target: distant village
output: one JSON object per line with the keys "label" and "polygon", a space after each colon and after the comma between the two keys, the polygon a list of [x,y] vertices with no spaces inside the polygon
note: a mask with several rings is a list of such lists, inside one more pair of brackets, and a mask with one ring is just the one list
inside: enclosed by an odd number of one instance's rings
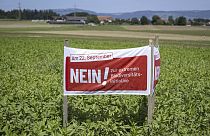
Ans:
{"label": "distant village", "polygon": [[[92,18],[91,20],[89,17],[83,16],[60,16],[62,17],[58,16],[54,16],[52,20],[51,20],[46,23],[55,24],[85,24],[83,25],[87,24],[92,25],[100,24],[102,25],[114,23],[112,22],[116,20],[114,19],[110,16],[96,16],[95,18],[93,17]],[[95,16],[93,15],[92,15],[90,16]]]}
{"label": "distant village", "polygon": [[[125,19],[113,18],[110,16],[97,16],[93,19],[92,17],[92,20],[85,16],[54,16],[52,20],[51,20],[46,23],[53,24],[83,24],[83,25],[87,24],[93,26],[98,25],[96,24],[104,25],[108,24],[123,25],[123,24],[128,25],[128,24],[131,25],[173,25],[192,26],[190,25],[197,26],[210,26],[210,20],[206,19],[199,19],[201,18],[195,19],[188,19],[183,16],[175,18],[175,19],[171,16],[170,16],[166,19],[162,18],[157,15],[155,15],[151,18],[153,19],[149,19],[145,16],[140,17],[142,18],[133,18]],[[91,15],[94,16],[96,15]]]}
{"label": "distant village", "polygon": [[114,18],[110,16],[99,16],[87,13],[88,12],[76,12],[67,14],[62,16],[56,13],[51,10],[27,10],[29,9],[17,10],[5,11],[0,9],[0,19],[7,19],[28,20],[32,20],[32,22],[45,22],[51,24],[74,24],[89,25],[93,26],[100,25],[169,25],[190,26],[210,26],[210,19],[205,19],[199,18],[189,19],[183,16],[178,17],[174,18],[173,16],[169,16],[168,18],[161,18],[160,16],[156,15],[155,14],[152,18],[148,18],[145,16],[137,17],[125,19],[119,18]]}

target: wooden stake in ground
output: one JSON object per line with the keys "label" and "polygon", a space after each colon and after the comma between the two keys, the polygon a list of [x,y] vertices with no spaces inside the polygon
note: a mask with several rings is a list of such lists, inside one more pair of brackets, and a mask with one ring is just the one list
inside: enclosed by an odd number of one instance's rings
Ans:
{"label": "wooden stake in ground", "polygon": [[159,48],[159,36],[156,35],[155,38],[154,42],[156,43],[153,43],[153,40],[149,40],[149,45],[151,48],[151,82],[150,95],[148,97],[148,124],[151,124],[152,123],[154,110],[155,104],[155,90],[153,93],[153,86],[154,82],[153,84],[154,78],[154,65],[155,67],[154,63],[155,59],[154,61],[154,47]]}
{"label": "wooden stake in ground", "polygon": [[[68,119],[68,102],[67,95],[64,95],[63,100],[63,127],[67,127]],[[69,45],[68,44],[68,40],[65,40],[64,42],[64,46],[68,47]]]}
{"label": "wooden stake in ground", "polygon": [[153,40],[150,39],[149,41],[149,45],[151,48],[151,72],[150,87],[150,95],[148,97],[148,124],[151,124],[152,123],[153,109],[154,111],[153,107],[154,107],[153,105],[154,97],[152,93],[153,93],[153,79],[154,75],[153,77],[154,73],[154,45]]}

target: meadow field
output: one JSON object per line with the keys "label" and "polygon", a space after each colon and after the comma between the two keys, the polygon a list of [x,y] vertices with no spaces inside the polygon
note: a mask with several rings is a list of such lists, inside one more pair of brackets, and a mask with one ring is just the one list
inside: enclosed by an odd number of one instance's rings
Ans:
{"label": "meadow field", "polygon": [[[99,136],[117,136],[121,135],[136,136],[143,135],[166,136],[171,135],[176,136],[183,135],[198,136],[202,135],[206,136],[210,135],[210,27],[173,27],[168,26],[164,27],[156,26],[95,26],[55,25],[39,24],[35,24],[25,21],[21,22],[11,21],[0,21],[0,107],[0,135],[41,135],[52,135],[56,136],[60,135]],[[69,106],[69,122],[67,128],[62,127],[63,123],[62,118],[63,113],[62,109],[63,97],[63,48],[64,40],[68,39],[71,47],[91,49],[113,49],[130,48],[148,45],[148,38],[154,38],[155,34],[160,36],[161,72],[159,82],[156,88],[156,101],[153,124],[147,124],[147,100],[146,96],[115,95],[97,96],[68,96]]]}

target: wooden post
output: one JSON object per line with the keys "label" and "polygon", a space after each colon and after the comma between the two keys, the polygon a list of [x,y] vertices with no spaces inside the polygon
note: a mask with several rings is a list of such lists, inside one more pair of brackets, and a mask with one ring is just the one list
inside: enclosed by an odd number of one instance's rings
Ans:
{"label": "wooden post", "polygon": [[151,82],[150,95],[148,97],[148,124],[151,124],[153,119],[153,117],[152,117],[154,113],[155,101],[155,91],[153,94],[153,86],[154,82],[153,84],[154,76],[153,78],[154,74],[154,60],[155,62],[154,57],[154,45],[157,48],[159,48],[159,37],[157,34],[155,37],[154,43],[153,40],[150,39],[149,41],[149,45],[151,48],[151,67],[152,65],[151,70]]}
{"label": "wooden post", "polygon": [[159,48],[159,36],[157,34],[155,37],[155,47]]}
{"label": "wooden post", "polygon": [[[63,127],[67,127],[68,119],[68,102],[67,95],[64,95],[63,100]],[[65,40],[64,42],[64,46],[68,47],[69,45],[68,44],[68,40]]]}
{"label": "wooden post", "polygon": [[150,39],[149,41],[149,45],[151,48],[151,72],[150,87],[150,95],[148,97],[148,124],[151,124],[152,123],[152,119],[154,108],[154,95],[152,94],[153,92],[153,85],[154,69],[154,45],[153,40]]}
{"label": "wooden post", "polygon": [[[154,112],[155,104],[155,99],[156,95],[155,90],[154,90],[153,94],[151,94],[149,99],[152,99],[150,100],[151,104],[151,108],[152,110],[151,113],[152,111],[152,115],[153,117]],[[157,34],[155,37],[155,41],[154,46],[157,48],[159,48],[159,37]],[[152,118],[151,116],[151,120],[152,119],[151,122],[148,121],[148,123],[153,123],[152,122],[153,119]],[[152,67],[155,68],[155,67],[156,66]],[[154,55],[154,54],[153,53],[153,55]],[[155,59],[154,60],[155,62]],[[153,74],[154,74],[154,73],[153,72]]]}

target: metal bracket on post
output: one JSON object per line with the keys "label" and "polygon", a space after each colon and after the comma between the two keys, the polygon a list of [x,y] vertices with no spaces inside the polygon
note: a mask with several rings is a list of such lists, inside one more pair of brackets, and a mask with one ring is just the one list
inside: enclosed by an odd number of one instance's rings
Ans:
{"label": "metal bracket on post", "polygon": [[154,100],[153,89],[153,85],[154,69],[154,44],[153,40],[150,39],[149,41],[149,45],[151,48],[151,74],[150,89],[150,95],[148,97],[148,124],[151,124],[152,122],[152,118],[154,110]]}
{"label": "metal bracket on post", "polygon": [[[68,119],[68,102],[67,95],[64,95],[63,100],[63,127],[67,127]],[[65,40],[64,42],[64,46],[69,47],[68,42],[68,40]]]}

